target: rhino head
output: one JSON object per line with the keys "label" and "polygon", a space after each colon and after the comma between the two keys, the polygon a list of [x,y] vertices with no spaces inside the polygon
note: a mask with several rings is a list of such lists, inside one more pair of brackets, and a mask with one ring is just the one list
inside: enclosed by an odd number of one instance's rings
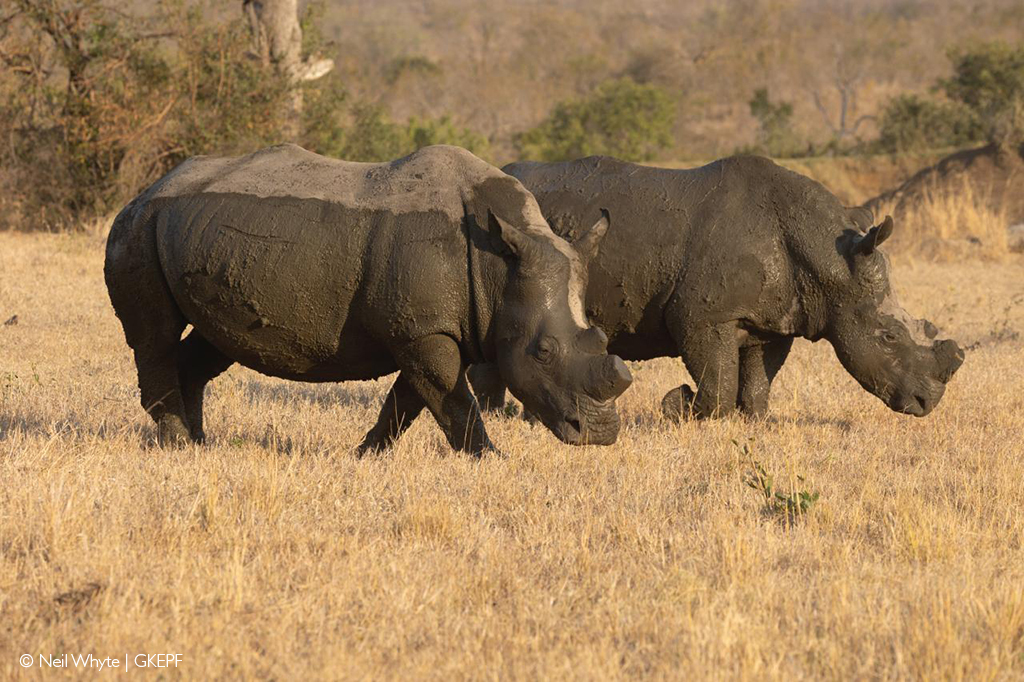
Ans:
{"label": "rhino head", "polygon": [[491,230],[500,236],[509,256],[510,266],[500,309],[496,311],[494,323],[498,369],[510,392],[563,442],[576,445],[588,444],[607,445],[615,442],[619,429],[619,420],[614,400],[631,385],[632,376],[620,357],[606,354],[608,339],[600,329],[589,325],[583,311],[586,286],[586,262],[595,252],[609,225],[608,213],[602,211],[602,218],[571,246],[553,233],[546,225],[522,231],[490,213]]}
{"label": "rhino head", "polygon": [[[864,388],[878,397],[892,410],[921,417],[930,413],[940,401],[947,383],[963,362],[964,353],[954,340],[941,337],[933,323],[912,318],[899,304],[889,282],[889,260],[877,247],[893,233],[893,220],[888,215],[883,222],[864,233],[848,230],[838,243],[849,266],[850,276],[830,303],[825,337],[831,342],[841,363]],[[850,214],[854,223],[861,227],[864,216]]]}

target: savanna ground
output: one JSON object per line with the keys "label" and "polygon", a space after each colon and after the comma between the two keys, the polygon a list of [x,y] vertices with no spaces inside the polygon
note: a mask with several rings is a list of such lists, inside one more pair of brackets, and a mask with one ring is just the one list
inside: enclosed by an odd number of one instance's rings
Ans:
{"label": "savanna ground", "polygon": [[[844,373],[827,343],[799,342],[777,381],[768,419],[666,424],[657,411],[661,396],[684,377],[678,359],[633,365],[635,383],[619,403],[625,426],[615,447],[570,448],[516,418],[489,418],[490,435],[510,457],[478,461],[450,453],[431,417],[422,416],[391,453],[357,462],[352,450],[374,418],[389,381],[310,386],[273,380],[236,366],[209,388],[207,403],[209,446],[164,452],[153,446],[154,428],[140,408],[131,359],[102,280],[103,237],[96,235],[0,234],[0,678],[60,675],[39,668],[38,655],[180,653],[182,663],[163,674],[191,678],[623,678],[632,676],[722,678],[1014,679],[1024,673],[1024,255],[943,263],[896,257],[896,286],[907,309],[938,324],[971,350],[935,413],[920,421],[892,413]],[[782,495],[817,492],[817,502],[798,518],[767,511],[764,497],[746,483],[759,463]],[[37,658],[31,670],[18,665],[25,652]]]}

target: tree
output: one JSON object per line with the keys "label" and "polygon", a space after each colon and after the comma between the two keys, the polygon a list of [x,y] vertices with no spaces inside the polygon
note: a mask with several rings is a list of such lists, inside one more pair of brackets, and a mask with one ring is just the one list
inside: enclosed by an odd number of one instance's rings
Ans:
{"label": "tree", "polygon": [[316,55],[303,55],[303,32],[299,22],[297,0],[243,0],[243,12],[249,23],[253,52],[265,67],[274,69],[292,88],[286,134],[293,140],[299,135],[303,99],[299,84],[320,78],[330,72],[334,66],[333,61]]}

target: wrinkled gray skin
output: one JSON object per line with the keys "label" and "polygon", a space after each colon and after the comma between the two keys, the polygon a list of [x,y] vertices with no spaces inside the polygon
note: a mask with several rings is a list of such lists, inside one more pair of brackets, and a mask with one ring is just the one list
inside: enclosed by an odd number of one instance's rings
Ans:
{"label": "wrinkled gray skin", "polygon": [[[613,225],[588,271],[587,314],[610,338],[609,350],[630,361],[680,355],[697,384],[696,393],[686,384],[668,393],[662,403],[665,416],[676,419],[687,413],[699,418],[728,414],[736,410],[758,416],[767,410],[771,383],[787,357],[794,337],[830,340],[842,364],[861,385],[897,412],[924,417],[938,404],[946,384],[964,359],[955,341],[940,338],[931,323],[912,319],[897,302],[889,283],[889,260],[877,248],[893,231],[891,218],[872,228],[873,216],[864,209],[847,209],[821,185],[759,157],[731,157],[691,171],[642,167],[601,156],[563,163],[517,163],[504,168],[534,194],[554,231],[568,239],[595,217],[597,204],[608,208]],[[488,367],[473,367],[470,375],[481,402],[489,408],[503,404],[501,381]]]}
{"label": "wrinkled gray skin", "polygon": [[[584,264],[573,249],[549,230],[532,196],[516,181],[461,148],[432,146],[389,164],[355,164],[328,159],[287,144],[237,158],[198,157],[182,164],[129,204],[115,220],[107,245],[105,276],[111,300],[135,356],[143,406],[156,422],[161,445],[203,440],[203,388],[235,361],[268,375],[309,382],[369,379],[400,371],[359,451],[381,449],[396,440],[425,406],[433,414],[452,447],[479,454],[492,448],[464,373],[469,363],[496,363],[502,380],[564,443],[612,444],[620,428],[614,400],[632,381],[621,359],[607,355],[604,335],[586,325],[582,302]],[[608,227],[607,218],[599,214],[580,244],[591,251]]]}

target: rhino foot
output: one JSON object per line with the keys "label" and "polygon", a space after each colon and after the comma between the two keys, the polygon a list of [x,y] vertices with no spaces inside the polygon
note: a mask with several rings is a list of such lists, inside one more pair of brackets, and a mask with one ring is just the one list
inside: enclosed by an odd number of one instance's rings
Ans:
{"label": "rhino foot", "polygon": [[165,414],[159,420],[157,429],[158,443],[161,448],[178,448],[186,446],[192,442],[192,437],[188,428],[180,416],[172,414]]}
{"label": "rhino foot", "polygon": [[684,384],[668,392],[664,397],[661,404],[663,416],[668,420],[674,423],[678,423],[684,416],[688,418],[691,416],[693,408],[693,402],[695,398],[695,393],[689,386]]}

